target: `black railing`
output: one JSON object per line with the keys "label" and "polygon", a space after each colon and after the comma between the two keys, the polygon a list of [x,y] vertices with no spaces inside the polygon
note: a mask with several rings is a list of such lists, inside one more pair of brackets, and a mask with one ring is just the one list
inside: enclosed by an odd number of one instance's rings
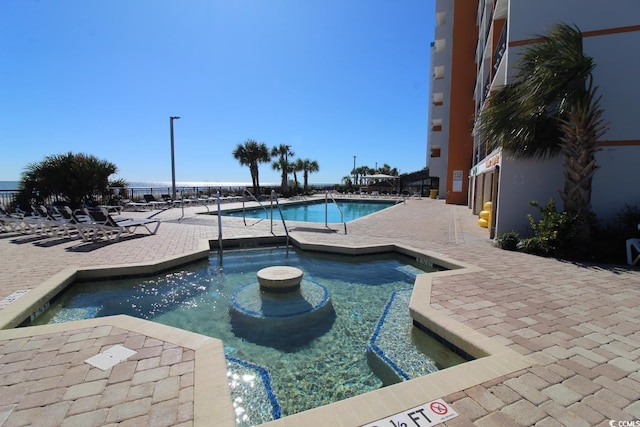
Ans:
{"label": "black railing", "polygon": [[[128,201],[145,201],[144,195],[152,195],[159,200],[169,196],[172,192],[172,187],[125,187],[123,188],[110,188],[110,192],[103,195],[97,194],[93,196],[91,202],[98,204],[115,204]],[[44,198],[36,194],[28,195],[24,195],[22,190],[13,189],[11,190],[0,190],[0,203],[8,208],[13,209],[19,206],[24,209],[28,209],[30,204],[34,203],[48,206],[64,198],[56,196]],[[218,192],[224,196],[231,195],[241,195],[246,187],[231,186],[225,187],[185,187],[176,187],[177,196],[182,199],[195,198],[202,196],[215,196]],[[262,192],[268,194],[273,188],[261,188]]]}
{"label": "black railing", "polygon": [[500,65],[500,63],[506,51],[507,24],[506,23],[503,27],[502,31],[495,50],[493,56],[493,66],[494,74],[496,73]]}
{"label": "black railing", "polygon": [[6,207],[13,207],[15,204],[17,199],[21,192],[18,190],[0,190],[0,204],[4,205]]}

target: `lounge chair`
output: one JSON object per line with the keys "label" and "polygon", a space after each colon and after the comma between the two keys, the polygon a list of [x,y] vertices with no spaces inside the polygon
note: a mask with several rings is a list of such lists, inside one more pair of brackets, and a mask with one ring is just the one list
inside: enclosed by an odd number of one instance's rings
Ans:
{"label": "lounge chair", "polygon": [[61,216],[55,217],[48,208],[43,205],[33,205],[32,208],[33,213],[31,217],[25,217],[25,220],[31,221],[35,224],[33,228],[36,232],[50,234],[57,232],[58,234],[66,232],[66,222]]}
{"label": "lounge chair", "polygon": [[24,221],[24,215],[20,213],[12,213],[7,210],[4,205],[0,204],[0,231],[9,231],[18,232],[22,231],[25,226]]}
{"label": "lounge chair", "polygon": [[29,234],[33,232],[40,234],[51,234],[59,228],[62,225],[60,221],[52,216],[46,207],[39,205],[35,205],[31,207],[32,211],[31,214],[21,210],[17,210],[17,214],[13,214],[13,218],[19,218],[19,220],[13,220],[13,231],[17,231]]}
{"label": "lounge chair", "polygon": [[[631,238],[626,240],[627,263],[632,266],[636,265],[640,260],[640,238]],[[633,250],[634,248],[637,254],[634,259],[633,255]],[[640,231],[640,224],[638,224],[638,228]]]}
{"label": "lounge chair", "polygon": [[103,208],[93,208],[85,210],[91,218],[94,229],[93,236],[95,242],[101,234],[110,241],[118,241],[123,233],[133,233],[139,227],[143,227],[151,234],[156,234],[160,224],[160,220],[150,219],[130,219],[121,221],[117,221]]}
{"label": "lounge chair", "polygon": [[166,200],[161,200],[163,201],[158,200],[151,194],[145,194],[143,196],[147,204],[148,204],[153,208],[161,209],[163,208],[167,208],[171,206],[170,202]]}
{"label": "lounge chair", "polygon": [[70,236],[71,231],[76,230],[81,238],[86,241],[91,238],[97,227],[93,222],[93,220],[83,210],[79,211],[74,211],[68,206],[54,206],[54,209],[60,216],[65,223],[64,227],[66,236]]}

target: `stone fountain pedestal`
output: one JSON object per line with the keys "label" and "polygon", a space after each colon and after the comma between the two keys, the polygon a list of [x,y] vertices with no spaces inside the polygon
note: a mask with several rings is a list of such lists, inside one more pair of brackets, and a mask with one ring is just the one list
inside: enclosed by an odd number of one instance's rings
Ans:
{"label": "stone fountain pedestal", "polygon": [[300,288],[300,286],[303,276],[303,271],[295,267],[285,266],[272,266],[260,270],[257,274],[258,282],[261,290],[268,292],[289,292]]}
{"label": "stone fountain pedestal", "polygon": [[271,266],[257,272],[257,283],[252,283],[239,288],[232,297],[230,310],[232,327],[235,334],[255,343],[280,348],[295,348],[306,344],[329,330],[335,319],[335,314],[327,288],[322,285],[303,278],[303,270],[288,266]]}

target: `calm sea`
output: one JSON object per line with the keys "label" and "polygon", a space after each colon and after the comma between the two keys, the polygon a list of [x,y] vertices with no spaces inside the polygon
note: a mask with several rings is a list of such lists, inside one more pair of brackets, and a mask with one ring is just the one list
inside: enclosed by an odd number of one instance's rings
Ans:
{"label": "calm sea", "polygon": [[[181,181],[176,183],[176,187],[181,188],[242,188],[246,187],[248,188],[252,186],[251,182],[221,182],[223,181],[209,182],[205,181],[199,182],[194,181],[190,182]],[[172,183],[170,182],[129,182],[129,188],[172,188]],[[0,181],[0,190],[14,190],[18,189],[18,181]],[[261,187],[275,187],[280,185],[280,183],[264,182],[260,182]],[[311,184],[317,187],[329,187],[333,184]]]}
{"label": "calm sea", "polygon": [[[251,182],[176,182],[176,187],[192,188],[194,187],[198,188],[221,187],[225,188],[234,187],[232,188],[241,187],[251,187]],[[170,182],[132,182],[128,184],[130,188],[170,188],[173,184]],[[0,190],[14,190],[18,189],[18,181],[0,181]],[[279,184],[271,183],[261,183],[261,186],[274,186]]]}

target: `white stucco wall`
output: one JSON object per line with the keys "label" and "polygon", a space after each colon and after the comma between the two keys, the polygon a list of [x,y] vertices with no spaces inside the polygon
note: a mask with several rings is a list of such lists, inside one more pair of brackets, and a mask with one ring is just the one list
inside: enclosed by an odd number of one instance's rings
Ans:
{"label": "white stucco wall", "polygon": [[[640,80],[637,75],[640,68],[640,56],[635,53],[634,48],[640,45],[640,31],[628,31],[584,37],[584,52],[592,57],[596,66],[593,73],[594,82],[601,96],[600,107],[604,110],[603,119],[608,125],[608,130],[599,140],[605,144],[595,157],[599,168],[593,179],[592,208],[600,222],[614,221],[625,204],[640,206],[640,185],[636,173],[640,171],[640,128],[639,124]],[[559,22],[576,24],[581,31],[609,30],[638,25],[640,16],[640,0],[612,0],[605,2],[594,0],[511,0],[509,12],[510,42],[532,38],[547,31],[553,25]],[[528,224],[524,221],[524,228],[520,225],[526,213],[535,212],[528,204],[529,200],[537,200],[543,205],[551,196],[556,199],[558,208],[562,207],[558,191],[563,185],[560,159],[554,159],[547,165],[534,162],[503,160],[499,196],[504,202],[499,208],[496,235],[513,229],[519,232],[528,231]],[[517,56],[526,46],[509,48],[510,64],[514,64]],[[513,176],[524,175],[524,183],[514,183]]]}
{"label": "white stucco wall", "polygon": [[503,157],[500,170],[498,197],[498,209],[496,219],[496,236],[506,232],[515,231],[524,236],[531,232],[526,216],[531,213],[535,218],[539,217],[537,209],[529,205],[529,201],[536,201],[541,205],[545,205],[551,198],[555,198],[557,209],[562,209],[562,203],[558,190],[562,188],[563,182],[562,168],[559,158],[541,161],[512,159]]}
{"label": "white stucco wall", "polygon": [[636,0],[536,0],[511,0],[509,9],[510,17],[510,41],[534,38],[538,35],[546,33],[551,26],[559,22],[577,25],[582,32],[618,27],[637,25],[640,14],[640,2]]}
{"label": "white stucco wall", "polygon": [[[436,41],[445,39],[445,47],[443,52],[434,52],[431,57],[431,69],[432,77],[430,85],[430,93],[429,104],[433,102],[433,93],[441,93],[443,97],[443,105],[435,107],[433,106],[429,108],[427,156],[430,156],[431,147],[440,146],[440,157],[434,158],[428,157],[429,172],[430,176],[439,178],[438,198],[444,198],[447,192],[446,183],[449,147],[449,128],[451,77],[453,24],[453,10],[454,2],[450,0],[436,0],[436,13],[444,13],[444,24],[435,28]],[[437,80],[433,79],[434,70],[435,66],[444,66],[444,78]],[[436,132],[431,130],[433,119],[442,119],[442,130]]]}

